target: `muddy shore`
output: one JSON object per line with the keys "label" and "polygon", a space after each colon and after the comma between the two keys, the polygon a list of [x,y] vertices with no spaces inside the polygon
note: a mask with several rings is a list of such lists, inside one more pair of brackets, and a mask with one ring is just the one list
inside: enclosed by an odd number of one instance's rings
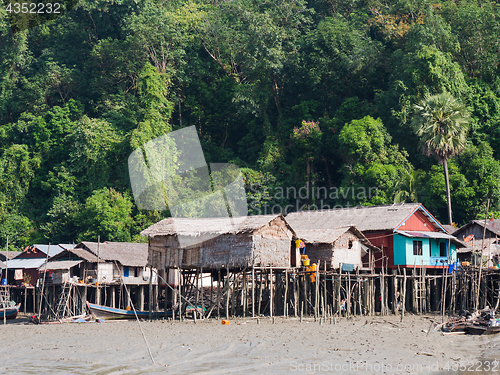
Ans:
{"label": "muddy shore", "polygon": [[[245,318],[231,320],[228,326],[216,320],[174,322],[166,321],[140,322],[155,361],[153,365],[139,325],[136,321],[93,323],[75,323],[40,325],[9,324],[1,327],[0,374],[70,373],[75,374],[158,374],[162,373],[185,374],[221,374],[231,373],[288,374],[292,373],[311,374],[326,373],[349,374],[466,374],[456,369],[477,360],[500,360],[500,336],[475,336],[467,335],[445,336],[433,331],[427,334],[432,322],[440,323],[440,316],[422,316],[406,315],[403,323],[397,316],[379,316],[350,319],[342,318],[335,324],[328,319],[321,325],[319,321],[275,318],[275,325],[270,318],[253,319]],[[486,363],[481,363],[482,374],[500,374],[500,367],[486,369]]]}

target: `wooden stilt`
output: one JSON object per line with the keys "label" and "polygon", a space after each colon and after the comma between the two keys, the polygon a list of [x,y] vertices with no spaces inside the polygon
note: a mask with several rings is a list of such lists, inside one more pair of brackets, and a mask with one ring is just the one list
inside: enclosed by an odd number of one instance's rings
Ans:
{"label": "wooden stilt", "polygon": [[385,290],[385,282],[384,277],[383,266],[382,268],[379,280],[380,286],[380,295],[381,315],[386,315],[384,300],[385,302],[384,288]]}
{"label": "wooden stilt", "polygon": [[274,302],[273,289],[273,272],[271,267],[270,270],[270,281],[269,285],[270,295],[270,316],[273,317],[273,308]]}
{"label": "wooden stilt", "polygon": [[230,278],[229,269],[227,269],[226,282],[226,291],[227,291],[226,295],[226,299],[225,310],[226,319],[229,319],[229,307],[230,291]]}
{"label": "wooden stilt", "polygon": [[219,268],[218,270],[218,274],[217,291],[217,319],[220,319],[220,302],[219,304],[220,298],[220,294],[221,276],[221,272]]}
{"label": "wooden stilt", "polygon": [[285,316],[285,318],[288,318],[288,272],[289,271],[285,270],[285,294],[283,298],[283,313]]}
{"label": "wooden stilt", "polygon": [[243,317],[246,317],[247,305],[247,275],[245,270],[242,271],[243,280],[243,284],[242,307],[243,311],[242,312]]}
{"label": "wooden stilt", "polygon": [[195,293],[195,303],[193,315],[196,316],[199,303],[199,281],[200,271],[197,267],[196,271],[194,283],[195,289],[194,287]]}
{"label": "wooden stilt", "polygon": [[258,310],[257,314],[260,315],[261,313],[262,298],[263,292],[263,275],[264,277],[262,270],[260,270],[259,285],[259,291],[258,306]]}
{"label": "wooden stilt", "polygon": [[179,267],[178,266],[179,278],[178,290],[179,298],[178,307],[179,321],[182,321],[182,286],[184,279],[184,271],[183,273]]}
{"label": "wooden stilt", "polygon": [[235,317],[236,302],[236,298],[237,294],[238,286],[237,280],[238,276],[237,272],[234,272],[233,277],[233,281],[231,289],[231,317]]}
{"label": "wooden stilt", "polygon": [[252,317],[255,317],[255,269],[253,265],[252,268],[252,278],[251,280],[252,284],[251,289],[252,287],[252,298],[251,296],[252,302]]}
{"label": "wooden stilt", "polygon": [[351,313],[351,276],[349,271],[347,274],[348,278],[347,293],[347,303],[346,307],[347,317],[349,317]]}
{"label": "wooden stilt", "polygon": [[200,285],[201,303],[201,308],[202,314],[201,312],[201,317],[203,320],[204,302],[204,294],[203,277],[203,267],[201,267],[200,270],[200,276],[201,280]]}
{"label": "wooden stilt", "polygon": [[407,277],[406,268],[403,269],[404,275],[404,276],[402,288],[402,293],[400,294],[401,298],[401,322],[403,322],[405,310],[406,298],[406,289]]}
{"label": "wooden stilt", "polygon": [[[167,319],[168,315],[168,285],[170,277],[170,269],[165,269],[165,281],[164,302],[164,318]],[[160,280],[157,281],[160,282]]]}

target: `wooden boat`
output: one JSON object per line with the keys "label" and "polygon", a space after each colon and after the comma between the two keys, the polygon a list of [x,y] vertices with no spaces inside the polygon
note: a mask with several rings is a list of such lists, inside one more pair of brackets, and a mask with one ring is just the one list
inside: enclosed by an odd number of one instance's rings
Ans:
{"label": "wooden boat", "polygon": [[[137,318],[149,319],[149,311],[140,311],[136,310],[136,312],[132,310],[128,310],[115,308],[94,304],[87,302],[87,305],[91,313],[95,319],[113,320],[120,319],[135,319],[137,314]],[[156,318],[160,315],[160,312],[153,312],[153,317]]]}
{"label": "wooden boat", "polygon": [[486,334],[484,335],[491,334],[500,333],[500,326],[485,325],[473,324],[472,324],[468,326],[467,325],[466,329],[470,334],[477,335],[481,335]]}
{"label": "wooden boat", "polygon": [[15,319],[19,311],[21,305],[19,304],[6,308],[4,308],[0,309],[0,320],[4,318],[5,315],[6,319]]}

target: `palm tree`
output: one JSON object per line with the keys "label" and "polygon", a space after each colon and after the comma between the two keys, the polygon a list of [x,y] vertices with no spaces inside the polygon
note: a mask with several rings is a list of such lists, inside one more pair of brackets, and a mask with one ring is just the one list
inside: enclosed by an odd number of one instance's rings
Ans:
{"label": "palm tree", "polygon": [[460,153],[466,147],[466,136],[468,131],[469,115],[467,108],[447,92],[434,95],[426,95],[420,103],[413,105],[416,111],[412,123],[416,133],[421,139],[424,152],[427,156],[434,155],[439,163],[443,164],[444,168],[448,209],[449,223],[452,224],[452,217],[451,202],[447,161],[450,158]]}

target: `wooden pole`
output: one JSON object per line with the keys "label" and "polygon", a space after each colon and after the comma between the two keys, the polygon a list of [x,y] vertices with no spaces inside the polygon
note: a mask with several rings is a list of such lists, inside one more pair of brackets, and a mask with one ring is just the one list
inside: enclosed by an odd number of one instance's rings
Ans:
{"label": "wooden pole", "polygon": [[25,285],[24,290],[24,312],[26,315],[27,307],[26,309],[27,299],[27,289]]}
{"label": "wooden pole", "polygon": [[199,284],[199,275],[200,273],[198,268],[197,267],[196,271],[194,283],[195,283],[195,303],[193,315],[196,322],[196,317],[198,306],[199,296],[199,292],[198,288]]}
{"label": "wooden pole", "polygon": [[[213,277],[213,271],[211,274],[210,281],[211,279],[210,295],[210,304],[213,304],[213,293],[214,285],[213,280],[214,282]],[[218,304],[218,301],[217,302]]]}
{"label": "wooden pole", "polygon": [[235,317],[236,301],[237,291],[238,287],[237,278],[238,275],[237,272],[234,272],[232,288],[231,289],[231,317]]}
{"label": "wooden pole", "polygon": [[219,268],[218,270],[218,275],[217,292],[217,319],[220,319],[220,302],[219,304],[220,298],[220,294],[221,276],[221,272]]}
{"label": "wooden pole", "polygon": [[151,320],[153,315],[153,286],[152,282],[153,274],[152,265],[150,265],[149,285],[149,289],[148,308],[148,312],[149,310],[148,316],[149,320]]}
{"label": "wooden pole", "polygon": [[480,291],[481,279],[482,271],[483,259],[483,255],[484,241],[486,233],[487,218],[489,213],[489,209],[490,199],[488,199],[487,204],[487,209],[485,219],[484,221],[483,236],[481,243],[480,260],[480,267],[479,272],[477,289],[475,305],[475,310],[479,309],[479,299]]}
{"label": "wooden pole", "polygon": [[255,317],[255,269],[253,265],[252,268],[252,317]]}
{"label": "wooden pole", "polygon": [[[203,320],[204,313],[203,315],[204,307],[204,298],[203,291],[204,293],[203,280],[203,267],[201,267],[200,270],[201,283],[200,287],[201,301],[201,317]],[[197,307],[196,306],[195,310],[196,308],[196,312],[197,311]]]}
{"label": "wooden pole", "polygon": [[302,282],[303,280],[303,300],[305,307],[305,311],[304,311],[307,316],[308,312],[307,295],[307,280],[308,276],[309,275],[305,274],[303,276]]}
{"label": "wooden pole", "polygon": [[260,315],[261,313],[262,296],[263,290],[263,274],[262,270],[260,270],[260,274],[259,291],[258,308],[257,314]]}
{"label": "wooden pole", "polygon": [[319,317],[320,311],[320,291],[319,287],[320,283],[320,278],[319,271],[321,266],[321,262],[322,261],[318,260],[318,264],[316,270],[316,286],[315,284],[316,295],[315,299],[316,303],[316,316]]}
{"label": "wooden pole", "polygon": [[403,280],[402,293],[400,293],[401,305],[401,322],[403,322],[405,310],[406,296],[406,287],[407,277],[406,268],[403,268],[404,278]]}
{"label": "wooden pole", "polygon": [[227,292],[226,297],[225,311],[226,315],[226,319],[229,319],[229,306],[230,290],[230,279],[229,268],[227,268],[226,283]]}
{"label": "wooden pole", "polygon": [[165,281],[164,279],[165,284],[164,297],[165,295],[164,302],[164,318],[166,319],[168,316],[168,303],[167,305],[168,297],[167,299],[168,293],[168,284],[170,277],[170,269],[165,269]]}
{"label": "wooden pole", "polygon": [[270,270],[270,282],[269,286],[270,292],[270,316],[273,317],[273,306],[274,302],[273,289],[273,272],[271,267]]}
{"label": "wooden pole", "polygon": [[285,318],[288,318],[288,272],[289,271],[285,270],[285,294],[283,298],[283,313],[285,316]]}
{"label": "wooden pole", "polygon": [[298,284],[299,280],[298,281],[299,277],[295,271],[294,270],[293,285],[293,312],[295,317],[296,317],[300,314],[298,314],[299,304],[299,288]]}
{"label": "wooden pole", "polygon": [[347,302],[347,316],[349,317],[351,313],[351,275],[349,271],[348,273],[348,285]]}
{"label": "wooden pole", "polygon": [[242,307],[243,309],[242,314],[244,318],[246,317],[247,303],[247,274],[245,270],[242,271],[243,281],[243,288],[242,303]]}
{"label": "wooden pole", "polygon": [[[7,246],[6,265],[6,274],[5,278],[7,281],[5,288],[6,291],[9,291],[9,296],[10,294],[10,290],[8,286],[8,259],[9,261],[8,255],[9,241],[9,237],[7,234]],[[5,293],[3,303],[3,308],[6,309],[8,305],[7,297],[7,293]],[[6,310],[4,310],[3,322],[5,326],[6,324]],[[46,269],[44,273],[44,279],[45,277]]]}
{"label": "wooden pole", "polygon": [[336,292],[337,299],[336,304],[337,308],[337,312],[340,317],[341,315],[341,310],[342,306],[341,299],[341,287],[342,275],[341,266],[339,269],[339,278],[336,287],[337,294]]}
{"label": "wooden pole", "polygon": [[441,311],[442,320],[441,324],[442,323],[444,322],[445,308],[446,300],[446,284],[447,276],[446,278],[447,267],[444,267],[443,270],[442,292],[442,298],[441,303],[442,313]]}
{"label": "wooden pole", "polygon": [[[44,293],[45,283],[47,268],[47,264],[49,256],[50,246],[51,244],[49,243],[46,256],[45,268],[44,273],[42,285],[41,296],[39,303],[39,311],[38,318],[40,321],[41,317],[41,312],[43,300],[42,298]],[[4,325],[5,323],[5,313],[4,315]]]}
{"label": "wooden pole", "polygon": [[179,275],[178,291],[179,297],[178,311],[179,315],[179,321],[182,321],[182,313],[181,315],[182,307],[182,292],[181,285],[183,281],[184,277],[183,273],[181,271],[180,267],[177,267],[177,268]]}
{"label": "wooden pole", "polygon": [[379,280],[380,282],[380,293],[381,311],[381,315],[385,315],[385,306],[384,302],[385,298],[384,292],[385,284],[383,267],[382,266],[380,278]]}

